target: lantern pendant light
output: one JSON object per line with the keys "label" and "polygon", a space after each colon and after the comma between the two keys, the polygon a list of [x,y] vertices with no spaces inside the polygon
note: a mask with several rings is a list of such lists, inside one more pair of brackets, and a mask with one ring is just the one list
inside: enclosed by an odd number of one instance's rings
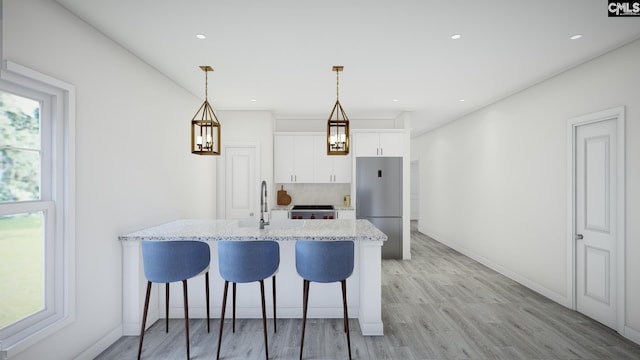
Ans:
{"label": "lantern pendant light", "polygon": [[205,73],[205,100],[192,119],[191,124],[191,153],[199,155],[221,155],[220,143],[221,133],[220,124],[208,100],[208,72],[214,69],[210,66],[199,66]]}
{"label": "lantern pendant light", "polygon": [[327,155],[349,155],[349,120],[339,100],[339,72],[343,71],[344,66],[333,66],[333,69],[336,73],[336,90],[337,100],[333,108],[327,123]]}

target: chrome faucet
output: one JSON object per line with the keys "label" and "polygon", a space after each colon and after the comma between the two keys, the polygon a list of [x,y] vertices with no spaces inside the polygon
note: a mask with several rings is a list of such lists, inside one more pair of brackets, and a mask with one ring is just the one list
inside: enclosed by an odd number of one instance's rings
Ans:
{"label": "chrome faucet", "polygon": [[264,225],[269,225],[269,221],[265,222],[264,219],[264,213],[268,212],[267,197],[267,184],[265,180],[263,180],[261,184],[260,213],[260,229],[264,229]]}

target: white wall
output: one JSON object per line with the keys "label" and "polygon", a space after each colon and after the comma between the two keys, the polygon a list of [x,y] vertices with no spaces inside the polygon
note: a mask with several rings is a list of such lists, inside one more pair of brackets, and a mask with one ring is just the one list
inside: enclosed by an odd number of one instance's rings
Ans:
{"label": "white wall", "polygon": [[76,321],[61,331],[19,354],[15,359],[71,359],[80,355],[89,359],[104,343],[93,346],[104,339],[118,338],[122,319],[122,294],[121,247],[117,237],[121,234],[181,217],[215,217],[215,187],[192,186],[197,182],[215,184],[215,157],[198,157],[189,153],[190,119],[202,100],[190,94],[50,0],[3,0],[3,58],[75,85],[77,93],[76,142],[76,290]]}
{"label": "white wall", "polygon": [[412,161],[410,164],[410,182],[411,180],[410,189],[410,220],[418,220],[419,216],[419,203],[420,199],[419,194],[420,189],[419,166],[419,161]]}
{"label": "white wall", "polygon": [[640,341],[640,259],[640,174],[640,67],[640,41],[636,41],[449,124],[412,140],[412,159],[419,159],[421,184],[420,195],[420,231],[491,264],[549,297],[563,303],[567,300],[566,207],[566,123],[569,118],[622,105],[626,106],[626,196],[626,237],[627,243],[626,272],[627,336]]}

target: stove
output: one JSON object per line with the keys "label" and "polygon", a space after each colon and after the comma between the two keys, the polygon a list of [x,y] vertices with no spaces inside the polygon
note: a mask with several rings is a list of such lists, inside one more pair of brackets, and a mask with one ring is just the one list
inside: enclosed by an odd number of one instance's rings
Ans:
{"label": "stove", "polygon": [[334,210],[334,206],[332,205],[297,205],[293,206],[292,210]]}
{"label": "stove", "polygon": [[336,213],[333,205],[295,205],[290,211],[290,219],[305,219],[309,220],[318,219],[336,219]]}

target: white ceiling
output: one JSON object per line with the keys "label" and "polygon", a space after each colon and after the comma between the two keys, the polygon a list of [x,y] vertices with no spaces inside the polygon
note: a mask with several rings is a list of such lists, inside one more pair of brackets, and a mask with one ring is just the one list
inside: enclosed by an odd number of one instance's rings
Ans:
{"label": "white ceiling", "polygon": [[[322,0],[55,0],[60,4],[198,97],[204,98],[204,74],[197,66],[210,65],[216,70],[209,74],[209,97],[214,109],[268,109],[279,119],[327,119],[335,102],[336,78],[331,66],[342,65],[346,68],[340,75],[340,100],[350,119],[393,119],[404,111],[412,111],[412,130],[416,134],[457,118],[636,39],[640,38],[640,17],[608,18],[604,0],[547,0],[525,1],[503,0]],[[573,34],[583,34],[581,39],[569,40]],[[206,40],[196,39],[195,34],[206,34]],[[459,40],[451,40],[452,34],[462,34]]]}

